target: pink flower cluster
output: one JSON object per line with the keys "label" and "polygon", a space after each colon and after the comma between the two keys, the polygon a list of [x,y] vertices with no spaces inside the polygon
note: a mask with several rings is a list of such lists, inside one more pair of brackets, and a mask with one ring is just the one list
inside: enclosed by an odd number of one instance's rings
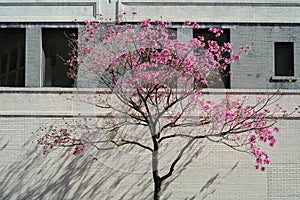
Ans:
{"label": "pink flower cluster", "polygon": [[215,34],[216,37],[222,36],[221,35],[223,32],[224,31],[220,28],[212,27],[208,29],[210,30],[209,31]]}
{"label": "pink flower cluster", "polygon": [[142,28],[150,28],[151,26],[151,22],[150,24],[151,20],[149,19],[141,21],[140,26]]}
{"label": "pink flower cluster", "polygon": [[[268,154],[260,148],[260,143],[268,143],[270,147],[273,147],[277,141],[276,137],[272,134],[279,132],[279,127],[272,127],[278,120],[274,113],[284,113],[285,111],[282,107],[278,106],[272,112],[265,106],[268,102],[272,101],[272,97],[261,98],[257,98],[256,104],[252,105],[246,105],[247,96],[245,97],[241,100],[242,99],[233,99],[227,96],[225,100],[225,112],[220,114],[219,119],[223,119],[224,129],[221,131],[224,133],[230,133],[231,135],[226,136],[226,134],[223,136],[227,139],[234,137],[236,145],[238,141],[237,138],[240,138],[243,143],[240,143],[241,146],[248,147],[250,152],[256,159],[256,163],[255,168],[260,169],[264,172],[266,164],[267,166],[270,162]],[[245,137],[247,138],[245,143]],[[238,135],[240,137],[235,137]]]}
{"label": "pink flower cluster", "polygon": [[73,134],[72,134],[65,128],[58,129],[54,128],[51,128],[48,132],[42,135],[43,136],[38,139],[38,144],[42,146],[43,146],[43,154],[47,154],[49,151],[55,147],[72,147],[74,148],[73,155],[77,155],[86,151],[86,149],[85,145],[81,139],[77,138],[75,138]]}
{"label": "pink flower cluster", "polygon": [[80,155],[78,154],[86,152],[86,147],[84,146],[78,146],[76,145],[74,150],[73,155]]}

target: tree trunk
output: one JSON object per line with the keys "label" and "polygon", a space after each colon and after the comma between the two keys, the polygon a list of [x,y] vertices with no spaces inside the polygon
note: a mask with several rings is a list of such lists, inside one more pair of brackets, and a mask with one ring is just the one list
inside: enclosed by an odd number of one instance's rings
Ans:
{"label": "tree trunk", "polygon": [[158,144],[155,138],[153,136],[154,150],[152,153],[152,169],[154,185],[154,189],[153,198],[154,200],[158,200],[160,199],[161,183],[162,182],[158,172],[158,163],[159,165],[158,158],[158,148],[159,150]]}
{"label": "tree trunk", "polygon": [[154,191],[153,198],[154,200],[158,200],[160,199],[161,183],[160,177],[158,175],[157,171],[155,171],[153,172],[154,186]]}
{"label": "tree trunk", "polygon": [[161,183],[161,178],[159,177],[158,170],[158,157],[157,152],[153,152],[152,155],[152,165],[153,173],[154,189],[153,198],[154,200],[158,200],[160,199]]}

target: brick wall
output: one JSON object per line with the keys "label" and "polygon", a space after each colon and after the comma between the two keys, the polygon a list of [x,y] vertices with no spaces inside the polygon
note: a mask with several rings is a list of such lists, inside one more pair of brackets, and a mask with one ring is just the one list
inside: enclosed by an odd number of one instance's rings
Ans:
{"label": "brick wall", "polygon": [[300,84],[299,80],[292,83],[285,83],[281,86],[282,82],[269,82],[270,78],[275,76],[274,42],[294,42],[294,64],[295,78],[300,78],[300,67],[299,63],[300,49],[300,45],[299,41],[300,37],[298,33],[300,31],[300,27],[296,25],[244,25],[240,24],[231,28],[231,41],[234,43],[235,47],[242,45],[248,44],[253,47],[248,56],[243,56],[240,62],[232,66],[233,76],[232,74],[231,82],[232,88],[277,88],[281,87],[290,89],[299,88]]}
{"label": "brick wall", "polygon": [[[42,149],[35,144],[41,128],[46,128],[52,125],[59,127],[67,124],[76,124],[81,118],[80,116],[88,115],[91,120],[105,121],[105,110],[100,111],[81,103],[77,104],[69,98],[73,96],[80,98],[86,97],[88,90],[80,91],[72,89],[33,89],[27,88],[11,90],[1,89],[0,100],[0,160],[1,164],[0,187],[0,199],[7,199],[151,199],[152,179],[150,160],[134,160],[148,155],[144,152],[137,157],[135,153],[120,150],[108,151],[96,151],[90,148],[85,155],[73,156],[71,149],[58,149],[46,155],[42,155]],[[254,169],[254,159],[246,154],[235,152],[224,146],[209,143],[205,143],[205,147],[201,152],[197,152],[197,148],[191,149],[190,153],[200,153],[182,171],[177,170],[164,193],[162,199],[180,199],[191,198],[200,199],[204,197],[210,199],[299,199],[299,178],[300,168],[299,160],[300,154],[298,133],[299,125],[299,115],[293,117],[280,122],[281,131],[278,135],[279,142],[271,152],[271,166],[263,173]],[[290,91],[284,90],[285,95],[279,101],[289,109],[296,107],[300,97],[298,90]],[[255,96],[265,90],[229,90],[237,95],[244,95],[248,92]],[[188,157],[184,157],[184,161],[190,161]],[[162,170],[166,170],[166,164]]]}

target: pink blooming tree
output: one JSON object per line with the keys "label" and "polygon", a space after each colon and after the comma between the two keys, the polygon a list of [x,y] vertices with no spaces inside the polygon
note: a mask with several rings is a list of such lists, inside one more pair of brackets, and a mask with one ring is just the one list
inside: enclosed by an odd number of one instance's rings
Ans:
{"label": "pink blooming tree", "polygon": [[[228,75],[228,65],[239,61],[241,53],[246,53],[250,50],[249,46],[239,47],[236,54],[230,42],[222,44],[204,37],[192,38],[185,43],[176,38],[175,34],[170,31],[171,23],[158,20],[152,21],[148,19],[136,24],[117,22],[112,24],[102,19],[98,21],[86,21],[80,39],[73,39],[74,48],[67,63],[72,69],[69,76],[79,79],[80,74],[84,74],[97,83],[104,86],[108,94],[102,95],[94,94],[85,101],[94,105],[100,109],[105,109],[109,115],[117,116],[118,120],[111,120],[101,124],[101,132],[91,134],[85,118],[80,125],[82,132],[69,127],[58,129],[53,128],[41,137],[38,142],[44,147],[44,153],[55,147],[67,147],[74,148],[73,154],[77,155],[85,152],[90,148],[95,148],[99,150],[108,149],[107,144],[102,149],[103,142],[96,138],[102,134],[106,134],[106,142],[119,148],[134,147],[147,152],[151,161],[152,174],[154,186],[153,199],[160,199],[162,185],[170,178],[181,162],[183,155],[191,149],[201,148],[199,141],[206,141],[214,143],[220,143],[238,151],[246,152],[253,156],[255,161],[254,167],[263,171],[270,162],[268,154],[264,150],[264,145],[274,146],[276,139],[273,134],[279,131],[278,127],[274,126],[279,119],[278,112],[284,115],[285,110],[275,103],[278,99],[276,93],[267,95],[266,97],[253,99],[248,97],[238,98],[227,94],[222,98],[212,98],[207,89],[217,81],[222,82],[222,76]],[[180,143],[180,148],[166,165],[166,170],[160,170],[161,157],[164,153],[165,147],[173,143]],[[209,31],[217,37],[224,32],[219,28],[210,28]],[[133,135],[122,131],[122,127],[134,126]],[[199,24],[186,21],[184,25],[193,28],[199,28]]]}

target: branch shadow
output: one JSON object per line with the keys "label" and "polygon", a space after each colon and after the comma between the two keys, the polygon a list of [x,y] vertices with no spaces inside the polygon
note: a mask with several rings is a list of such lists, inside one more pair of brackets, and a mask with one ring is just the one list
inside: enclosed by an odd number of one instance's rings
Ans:
{"label": "branch shadow", "polygon": [[[32,135],[19,149],[21,153],[16,160],[11,159],[4,165],[0,167],[1,171],[0,180],[0,199],[5,200],[18,199],[70,199],[74,200],[79,199],[83,200],[88,199],[125,199],[152,199],[153,184],[151,167],[149,165],[149,170],[136,172],[135,164],[136,160],[131,161],[133,164],[129,166],[124,170],[119,169],[112,163],[117,162],[121,165],[129,164],[125,159],[130,159],[106,150],[99,155],[104,157],[100,159],[95,159],[95,155],[91,152],[87,152],[76,156],[72,155],[72,149],[61,148],[50,152],[46,155],[42,155],[42,147],[36,145],[36,136]],[[176,171],[167,181],[163,183],[162,194],[162,199],[173,199],[172,192],[167,190],[174,181],[184,172],[197,156],[194,156],[201,154],[202,149],[198,149],[185,156],[178,167]],[[208,188],[212,186],[213,192],[216,188],[216,179],[220,177],[218,173],[207,181],[207,182],[198,193],[185,199],[198,199],[200,193],[206,192],[209,196]],[[0,147],[0,151],[6,151],[9,147],[9,141]],[[102,161],[108,159],[114,162],[108,163]],[[127,151],[134,150],[128,147]]]}
{"label": "branch shadow", "polygon": [[[32,144],[32,137],[19,149],[25,152],[18,160],[11,160],[5,165],[1,166],[0,185],[0,199],[5,200],[18,199],[148,199],[151,195],[151,176],[147,173],[132,174],[116,170],[112,167],[109,167],[93,159],[93,156],[84,154],[77,156],[72,155],[72,152],[61,149],[51,152],[47,155],[42,155],[42,149],[35,144]],[[9,143],[3,145],[0,149],[1,152],[6,149]],[[26,148],[34,146],[26,153]]]}

